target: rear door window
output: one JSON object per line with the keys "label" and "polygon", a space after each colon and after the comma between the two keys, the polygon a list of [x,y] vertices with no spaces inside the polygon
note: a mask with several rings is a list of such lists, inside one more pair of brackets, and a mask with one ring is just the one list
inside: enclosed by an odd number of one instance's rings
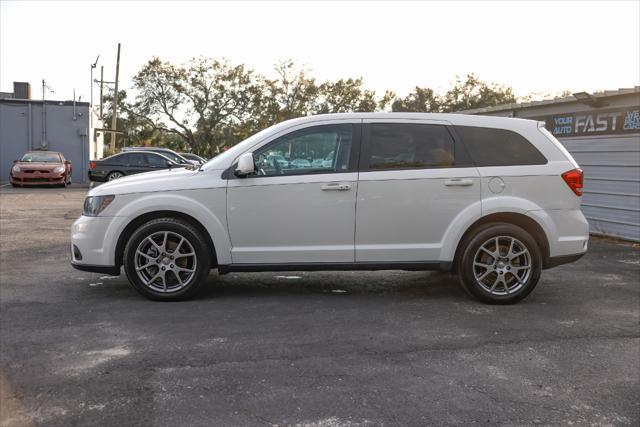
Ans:
{"label": "rear door window", "polygon": [[489,166],[537,165],[548,163],[547,160],[541,152],[523,136],[513,131],[504,129],[463,126],[456,126],[455,131],[462,140],[470,156],[478,167]]}
{"label": "rear door window", "polygon": [[368,152],[366,156],[369,170],[381,170],[452,167],[455,162],[455,146],[453,138],[444,125],[398,123],[373,123],[369,125]]}

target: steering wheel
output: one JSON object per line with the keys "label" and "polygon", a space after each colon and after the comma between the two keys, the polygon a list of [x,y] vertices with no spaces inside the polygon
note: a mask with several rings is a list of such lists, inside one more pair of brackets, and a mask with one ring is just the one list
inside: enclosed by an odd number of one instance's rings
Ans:
{"label": "steering wheel", "polygon": [[274,166],[275,171],[277,175],[282,175],[283,173],[282,169],[279,163],[275,157],[272,159]]}

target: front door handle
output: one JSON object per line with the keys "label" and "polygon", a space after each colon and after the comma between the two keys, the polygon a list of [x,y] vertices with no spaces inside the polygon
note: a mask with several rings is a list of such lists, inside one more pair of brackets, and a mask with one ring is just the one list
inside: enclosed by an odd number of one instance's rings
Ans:
{"label": "front door handle", "polygon": [[473,185],[473,181],[469,179],[464,179],[456,178],[454,179],[446,180],[444,183],[445,186],[469,186]]}
{"label": "front door handle", "polygon": [[328,184],[325,184],[320,187],[324,191],[347,191],[351,189],[351,185],[350,184],[338,183],[332,183]]}

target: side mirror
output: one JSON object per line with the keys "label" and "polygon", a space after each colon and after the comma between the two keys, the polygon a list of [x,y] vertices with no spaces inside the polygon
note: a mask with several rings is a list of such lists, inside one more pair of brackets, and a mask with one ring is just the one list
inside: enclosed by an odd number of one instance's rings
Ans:
{"label": "side mirror", "polygon": [[235,175],[239,177],[245,177],[250,174],[254,172],[254,164],[253,153],[245,153],[239,157],[237,168],[234,172]]}
{"label": "side mirror", "polygon": [[16,160],[13,161],[13,163],[16,163],[20,161],[16,159]]}
{"label": "side mirror", "polygon": [[171,169],[174,165],[174,163],[168,160],[167,159],[166,164],[167,168]]}
{"label": "side mirror", "polygon": [[71,165],[71,161],[69,160],[65,160],[65,165],[69,165],[67,166]]}

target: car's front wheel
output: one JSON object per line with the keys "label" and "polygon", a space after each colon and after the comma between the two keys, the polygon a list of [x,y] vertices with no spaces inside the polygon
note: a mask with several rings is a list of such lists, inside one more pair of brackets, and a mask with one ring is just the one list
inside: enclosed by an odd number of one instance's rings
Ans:
{"label": "car's front wheel", "polygon": [[466,291],[483,302],[495,304],[510,304],[521,300],[531,293],[535,287],[540,277],[542,266],[542,259],[540,250],[534,238],[522,228],[509,223],[494,223],[482,228],[463,242],[463,249],[458,268],[461,284]]}
{"label": "car's front wheel", "polygon": [[129,280],[136,290],[146,297],[155,300],[179,300],[189,298],[195,294],[206,280],[210,267],[209,250],[205,239],[197,229],[187,222],[172,218],[159,218],[151,221],[143,225],[133,233],[125,247],[124,256],[124,269]]}

